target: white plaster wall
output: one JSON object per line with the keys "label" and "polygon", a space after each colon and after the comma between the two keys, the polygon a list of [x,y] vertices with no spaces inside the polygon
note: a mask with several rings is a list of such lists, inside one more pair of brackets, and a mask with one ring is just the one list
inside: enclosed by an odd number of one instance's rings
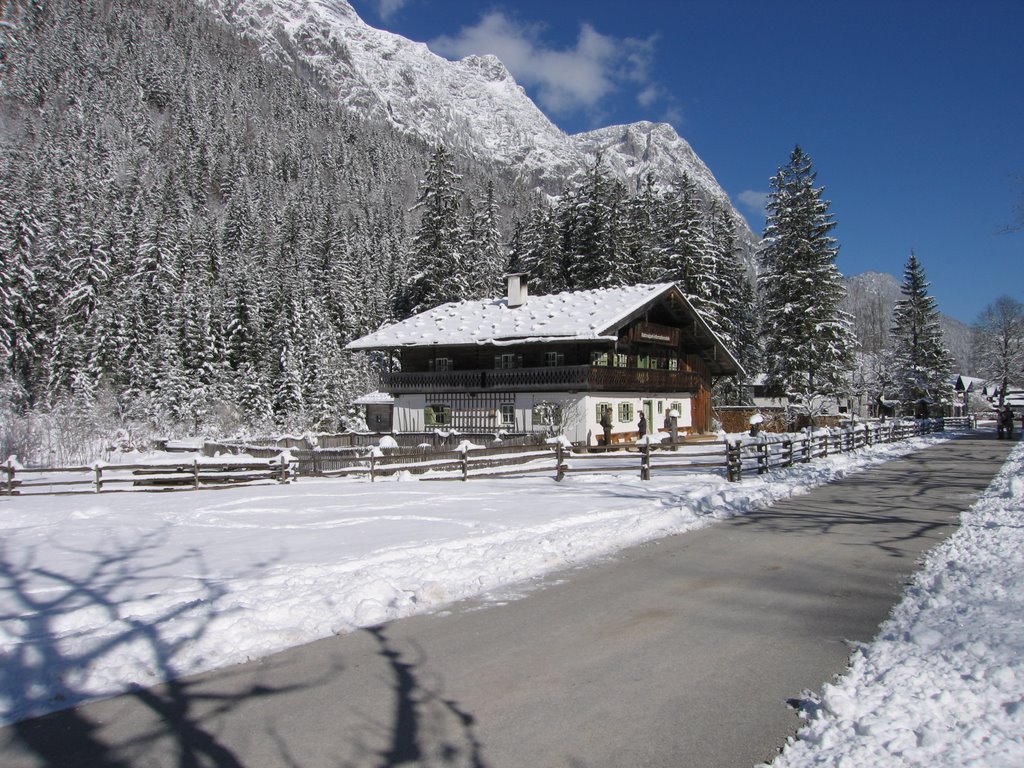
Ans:
{"label": "white plaster wall", "polygon": [[425,432],[425,417],[424,412],[426,405],[426,396],[419,394],[399,395],[395,397],[393,429],[397,432]]}

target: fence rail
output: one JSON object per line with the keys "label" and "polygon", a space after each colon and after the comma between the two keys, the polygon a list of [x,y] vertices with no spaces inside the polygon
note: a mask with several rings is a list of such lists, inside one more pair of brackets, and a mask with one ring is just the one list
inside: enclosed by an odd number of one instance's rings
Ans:
{"label": "fence rail", "polygon": [[296,449],[265,459],[194,460],[172,464],[97,465],[59,468],[21,468],[11,460],[0,466],[0,495],[43,493],[98,493],[128,486],[122,490],[177,490],[227,487],[256,482],[288,483],[301,477],[330,477],[363,476],[372,481],[404,472],[420,475],[426,480],[457,480],[550,473],[559,481],[572,474],[638,471],[641,479],[649,480],[654,473],[691,471],[719,473],[736,482],[749,472],[758,474],[879,443],[889,443],[950,428],[971,428],[971,422],[937,419],[876,422],[798,435],[763,435],[723,441],[686,440],[675,445],[637,442],[594,448],[556,444],[534,445],[509,445],[461,450],[372,449],[360,452],[349,448]]}
{"label": "fence rail", "polygon": [[806,463],[813,459],[826,457],[831,453],[844,453],[875,444],[901,441],[920,435],[943,431],[946,427],[943,419],[924,419],[920,420],[893,420],[885,422],[867,422],[848,427],[803,434],[799,436],[790,435],[778,436],[764,434],[753,440],[736,440],[728,443],[726,450],[727,477],[732,481],[741,480],[744,472],[751,471],[763,474],[773,469],[788,467],[796,463]]}
{"label": "fence rail", "polygon": [[543,472],[554,473],[556,481],[572,474],[638,471],[641,479],[650,479],[653,473],[672,471],[719,472],[733,482],[742,479],[744,472],[762,473],[838,453],[850,452],[873,444],[893,442],[945,429],[943,420],[931,420],[894,420],[794,435],[778,436],[764,434],[758,437],[727,441],[686,441],[676,445],[636,442],[618,444],[610,448],[565,447],[560,444],[536,446],[507,446],[477,449],[412,453],[402,449],[392,449],[361,455],[329,449],[294,451],[299,476],[366,476],[372,481],[401,472],[426,476],[427,480],[463,480],[488,477],[505,477]]}
{"label": "fence rail", "polygon": [[0,466],[0,495],[19,495],[97,493],[124,490],[166,491],[171,490],[197,490],[201,488],[223,488],[259,482],[289,483],[297,477],[295,461],[280,453],[274,459],[212,462],[195,460],[177,463],[113,464],[97,464],[89,466],[50,468],[26,468],[16,465],[12,459]]}

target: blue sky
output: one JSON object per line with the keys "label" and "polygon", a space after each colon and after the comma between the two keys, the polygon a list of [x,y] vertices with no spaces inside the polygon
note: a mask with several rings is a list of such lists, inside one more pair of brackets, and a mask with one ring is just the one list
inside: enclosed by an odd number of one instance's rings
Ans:
{"label": "blue sky", "polygon": [[1024,231],[1005,232],[1024,212],[1024,0],[930,0],[775,0],[637,0],[630,2],[563,0],[470,3],[463,0],[350,0],[367,23],[427,44],[450,59],[471,53],[496,53],[554,123],[569,133],[642,119],[671,122],[706,162],[757,233],[764,227],[759,208],[771,177],[798,143],[811,156],[837,221],[841,270],[850,276],[870,269],[900,275],[912,248],[923,263],[941,310],[968,323],[1002,293],[1024,301]]}

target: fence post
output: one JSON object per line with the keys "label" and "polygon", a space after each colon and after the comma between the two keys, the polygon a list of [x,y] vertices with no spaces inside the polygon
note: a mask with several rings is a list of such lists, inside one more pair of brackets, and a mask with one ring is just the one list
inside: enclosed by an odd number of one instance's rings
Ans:
{"label": "fence post", "polygon": [[13,457],[9,457],[5,469],[7,473],[7,491],[8,495],[14,495],[15,481],[15,466]]}
{"label": "fence post", "polygon": [[100,493],[101,491],[102,481],[101,477],[102,473],[102,468],[98,462],[94,465],[95,489],[95,493]]}
{"label": "fence post", "polygon": [[462,453],[461,464],[462,477],[462,481],[466,481],[468,478],[469,461],[468,456],[468,450],[464,450]]}
{"label": "fence post", "polygon": [[199,471],[199,464],[198,459],[194,459],[192,467],[193,483],[193,489],[198,490],[200,486]]}
{"label": "fence post", "polygon": [[650,480],[650,464],[651,452],[650,443],[641,446],[641,472],[640,474],[641,480]]}
{"label": "fence post", "polygon": [[369,457],[369,471],[370,479],[371,483],[375,481],[375,461],[376,457],[372,450]]}
{"label": "fence post", "polygon": [[769,455],[767,442],[760,442],[756,447],[757,469],[758,475],[768,473],[768,461]]}
{"label": "fence post", "polygon": [[727,474],[730,482],[736,482],[742,480],[742,460],[740,450],[740,445],[738,441],[732,444],[725,440],[725,450]]}
{"label": "fence post", "polygon": [[562,481],[564,478],[563,451],[563,446],[559,441],[556,445],[555,455],[556,457],[556,481]]}
{"label": "fence post", "polygon": [[286,484],[289,482],[289,465],[285,452],[280,455],[281,466],[279,483]]}
{"label": "fence post", "polygon": [[793,443],[791,439],[785,438],[782,443],[783,449],[783,467],[791,467],[793,464]]}

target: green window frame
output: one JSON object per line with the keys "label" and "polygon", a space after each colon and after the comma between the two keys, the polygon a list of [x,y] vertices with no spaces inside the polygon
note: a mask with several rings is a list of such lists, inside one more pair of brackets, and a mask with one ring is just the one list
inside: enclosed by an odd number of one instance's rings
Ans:
{"label": "green window frame", "polygon": [[619,422],[622,423],[628,423],[634,421],[635,408],[632,403],[624,402],[626,403],[620,403],[618,408]]}
{"label": "green window frame", "polygon": [[599,425],[605,408],[611,409],[614,414],[613,405],[611,402],[602,402],[596,404],[595,413],[595,420]]}
{"label": "green window frame", "polygon": [[445,404],[431,404],[426,406],[424,410],[425,426],[429,427],[442,426],[450,426],[452,423],[452,406]]}

